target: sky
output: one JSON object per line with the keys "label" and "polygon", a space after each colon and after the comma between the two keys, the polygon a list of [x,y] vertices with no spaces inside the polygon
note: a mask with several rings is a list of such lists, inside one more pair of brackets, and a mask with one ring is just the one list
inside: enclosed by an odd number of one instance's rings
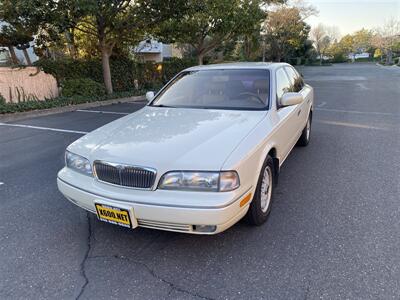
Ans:
{"label": "sky", "polygon": [[306,3],[311,4],[317,8],[319,12],[318,16],[314,16],[310,17],[305,21],[312,26],[315,26],[321,23],[328,26],[335,26],[338,28],[340,36],[348,34],[363,28],[370,29],[382,26],[386,21],[392,18],[400,19],[400,0],[351,0],[347,1],[343,0],[336,1],[330,0],[306,0]]}

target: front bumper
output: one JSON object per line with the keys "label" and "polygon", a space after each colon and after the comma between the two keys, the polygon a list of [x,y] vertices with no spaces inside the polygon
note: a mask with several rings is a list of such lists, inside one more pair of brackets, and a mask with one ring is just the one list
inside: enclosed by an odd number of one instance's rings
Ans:
{"label": "front bumper", "polygon": [[[160,190],[148,191],[127,189],[110,186],[98,182],[92,178],[85,176],[64,168],[58,173],[57,184],[60,192],[70,201],[80,207],[96,214],[94,203],[98,202],[112,206],[128,208],[132,211],[137,222],[138,226],[156,229],[197,234],[214,234],[224,231],[236,223],[246,214],[250,201],[241,207],[240,200],[250,193],[250,189],[244,192],[210,193],[175,191],[164,191]],[[197,231],[198,225],[215,226],[215,231],[209,232]],[[214,197],[215,201],[211,202],[209,197]]]}

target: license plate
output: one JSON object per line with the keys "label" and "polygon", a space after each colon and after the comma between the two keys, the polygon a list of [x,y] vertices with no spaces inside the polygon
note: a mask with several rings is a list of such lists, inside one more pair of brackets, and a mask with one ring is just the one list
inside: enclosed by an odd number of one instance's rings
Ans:
{"label": "license plate", "polygon": [[97,212],[97,216],[99,220],[117,225],[125,227],[132,228],[132,223],[130,215],[129,210],[121,208],[111,206],[103,204],[95,203],[96,210]]}

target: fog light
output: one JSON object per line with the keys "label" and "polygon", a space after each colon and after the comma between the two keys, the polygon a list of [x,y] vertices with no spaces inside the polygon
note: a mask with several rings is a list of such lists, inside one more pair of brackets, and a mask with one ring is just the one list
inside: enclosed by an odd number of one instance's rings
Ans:
{"label": "fog light", "polygon": [[214,225],[193,225],[193,230],[197,232],[212,232],[216,231],[216,228],[218,228]]}

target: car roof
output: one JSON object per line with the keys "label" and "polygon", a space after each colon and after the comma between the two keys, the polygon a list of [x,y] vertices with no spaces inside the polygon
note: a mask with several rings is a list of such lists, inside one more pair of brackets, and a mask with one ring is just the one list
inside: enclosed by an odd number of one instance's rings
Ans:
{"label": "car roof", "polygon": [[277,68],[281,66],[288,65],[287,63],[281,63],[261,62],[237,62],[233,63],[223,63],[219,64],[201,65],[188,68],[183,71],[189,71],[210,70],[231,69],[267,69],[272,70]]}

